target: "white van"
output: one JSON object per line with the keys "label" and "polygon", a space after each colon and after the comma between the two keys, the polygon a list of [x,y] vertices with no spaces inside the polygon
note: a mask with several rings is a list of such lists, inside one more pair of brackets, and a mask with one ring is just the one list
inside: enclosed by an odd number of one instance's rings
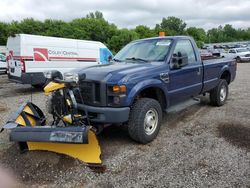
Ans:
{"label": "white van", "polygon": [[76,68],[82,68],[100,64],[104,64],[108,63],[110,58],[112,58],[112,54],[110,51],[103,43],[94,41],[80,40],[52,37],[22,34],[18,34],[13,37],[9,37],[7,41],[7,46],[8,54],[7,58],[8,74],[9,79],[12,81],[25,84],[30,84],[36,86],[43,85],[46,81],[46,79],[42,73],[51,70],[59,70],[62,74]]}

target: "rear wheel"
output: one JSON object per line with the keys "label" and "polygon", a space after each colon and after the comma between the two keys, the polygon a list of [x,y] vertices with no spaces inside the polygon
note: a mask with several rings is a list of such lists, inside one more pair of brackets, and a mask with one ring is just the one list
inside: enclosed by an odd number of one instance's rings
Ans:
{"label": "rear wheel", "polygon": [[162,118],[162,110],[160,105],[159,102],[154,99],[148,98],[143,98],[139,100],[133,105],[133,106],[130,113],[130,116],[128,124],[128,132],[131,138],[136,141],[140,143],[145,144],[150,142],[155,139],[159,132]]}
{"label": "rear wheel", "polygon": [[236,57],[236,62],[238,63],[242,62],[241,61],[240,57]]}
{"label": "rear wheel", "polygon": [[213,106],[220,106],[224,105],[227,99],[228,95],[228,84],[226,80],[222,79],[219,82],[219,83],[214,89],[210,91],[210,101]]}

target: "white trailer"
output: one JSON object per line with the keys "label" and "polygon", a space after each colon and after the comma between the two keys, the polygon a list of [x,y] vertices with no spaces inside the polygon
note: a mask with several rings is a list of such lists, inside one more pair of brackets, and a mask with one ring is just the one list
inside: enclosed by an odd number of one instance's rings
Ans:
{"label": "white trailer", "polygon": [[94,41],[80,40],[52,37],[22,34],[18,34],[13,37],[9,37],[7,43],[8,57],[7,55],[8,76],[10,80],[16,82],[25,84],[38,85],[42,85],[47,81],[43,74],[45,71],[56,70],[60,71],[62,74],[70,71],[77,68],[83,68],[100,64],[104,64],[108,63],[110,58],[112,58],[112,54],[110,51],[103,43]]}

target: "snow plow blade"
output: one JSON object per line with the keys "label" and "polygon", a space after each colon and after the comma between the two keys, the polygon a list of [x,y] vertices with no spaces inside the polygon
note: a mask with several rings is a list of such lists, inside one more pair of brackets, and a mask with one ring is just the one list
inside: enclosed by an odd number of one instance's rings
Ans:
{"label": "snow plow blade", "polygon": [[101,150],[95,133],[89,126],[81,127],[70,126],[64,127],[45,126],[45,118],[41,110],[37,106],[30,102],[26,102],[14,113],[10,119],[3,128],[11,130],[10,135],[10,141],[19,143],[21,151],[29,151],[38,150],[55,152],[60,154],[64,154],[69,156],[80,160],[88,164],[101,164],[102,162],[100,158]]}

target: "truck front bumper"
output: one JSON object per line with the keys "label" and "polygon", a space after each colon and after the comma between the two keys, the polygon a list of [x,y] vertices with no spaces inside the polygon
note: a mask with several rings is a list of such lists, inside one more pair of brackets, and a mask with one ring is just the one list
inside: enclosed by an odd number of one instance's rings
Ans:
{"label": "truck front bumper", "polygon": [[98,123],[123,123],[128,121],[129,117],[130,108],[128,107],[115,108],[109,107],[99,107],[91,106],[80,104],[78,104],[78,109],[83,111],[86,110],[90,119],[91,122]]}

